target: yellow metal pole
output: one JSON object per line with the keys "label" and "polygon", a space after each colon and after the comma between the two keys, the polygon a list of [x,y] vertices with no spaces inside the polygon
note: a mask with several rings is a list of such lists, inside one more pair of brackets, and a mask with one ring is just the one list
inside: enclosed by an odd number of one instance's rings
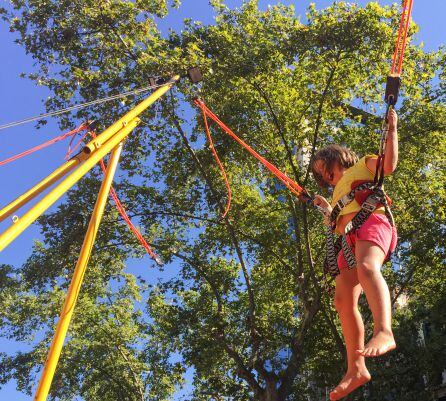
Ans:
{"label": "yellow metal pole", "polygon": [[[161,87],[141,102],[134,108],[105,130],[93,140],[89,142],[81,153],[74,158],[64,164],[35,186],[19,197],[4,208],[0,210],[0,222],[9,216],[25,204],[34,198],[77,166],[87,155],[100,147],[134,118],[144,111],[148,107],[170,89],[173,85],[180,78],[177,74],[169,80],[165,86]],[[21,223],[25,216],[14,225],[21,224],[11,233],[6,236],[13,236],[11,240],[4,242],[4,237],[0,235],[0,252],[40,215],[33,213],[34,219],[22,229]]]}
{"label": "yellow metal pole", "polygon": [[180,79],[180,75],[176,75],[169,80],[166,85],[159,88],[148,97],[141,102],[131,110],[118,120],[85,146],[84,151],[91,152],[96,149],[103,145],[107,140],[124,125],[129,121],[136,117],[140,114],[159,98],[165,93]]}
{"label": "yellow metal pole", "polygon": [[80,164],[87,156],[83,151],[66,162],[45,178],[36,185],[10,203],[2,209],[0,211],[0,222],[12,214],[21,207],[33,199],[54,183],[67,174]]}
{"label": "yellow metal pole", "polygon": [[53,189],[43,198],[37,203],[15,223],[12,225],[0,235],[0,252],[8,245],[30,225],[80,179],[97,163],[127,137],[130,132],[135,128],[140,121],[137,117],[119,131],[107,142],[100,148],[89,155],[83,164],[82,164]]}
{"label": "yellow metal pole", "polygon": [[58,323],[36,393],[34,399],[36,401],[46,401],[65,338],[69,326],[80,289],[96,236],[107,200],[107,199],[122,149],[122,142],[113,151],[108,165],[105,178],[101,186],[98,196],[89,224],[87,231],[73,275],[72,279]]}

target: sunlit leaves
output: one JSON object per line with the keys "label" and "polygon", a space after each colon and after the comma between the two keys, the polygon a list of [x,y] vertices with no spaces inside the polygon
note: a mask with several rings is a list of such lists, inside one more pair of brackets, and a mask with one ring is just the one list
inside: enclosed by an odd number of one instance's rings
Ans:
{"label": "sunlit leaves", "polygon": [[[35,59],[36,67],[29,77],[53,91],[45,106],[51,110],[148,85],[149,77],[182,73],[190,66],[201,65],[205,79],[197,88],[184,81],[142,116],[143,123],[127,140],[116,187],[124,206],[167,263],[162,272],[157,271],[111,205],[107,207],[86,278],[53,394],[61,398],[77,394],[88,400],[165,400],[171,396],[187,368],[193,368],[192,400],[207,400],[220,396],[236,400],[261,399],[248,373],[265,389],[268,377],[271,400],[278,400],[278,390],[287,374],[294,385],[286,389],[287,400],[299,401],[310,398],[340,377],[343,349],[328,295],[314,305],[322,288],[323,231],[320,216],[293,204],[286,190],[240,146],[212,125],[213,138],[234,192],[228,221],[219,218],[227,197],[222,177],[205,143],[201,116],[192,108],[190,100],[198,94],[242,138],[289,175],[314,191],[318,190],[296,158],[296,151],[306,143],[318,147],[334,142],[346,144],[362,155],[376,152],[379,136],[377,119],[354,116],[350,104],[375,114],[382,113],[383,86],[393,48],[399,8],[370,3],[363,7],[339,1],[320,11],[310,4],[305,24],[296,16],[293,8],[278,4],[260,11],[257,1],[247,1],[233,11],[219,1],[212,1],[216,17],[212,26],[188,19],[181,29],[162,35],[156,24],[179,1],[97,1],[71,1],[13,2],[14,12],[1,11],[18,35],[18,40]],[[410,43],[405,63],[399,114],[400,160],[396,173],[385,182],[393,201],[402,244],[385,274],[393,291],[403,290],[412,303],[396,317],[400,335],[415,335],[417,324],[425,320],[440,321],[441,300],[444,296],[444,239],[445,65],[444,50],[429,53]],[[59,209],[39,219],[43,238],[22,268],[2,267],[1,330],[20,340],[44,337],[28,354],[1,357],[5,367],[0,377],[4,382],[14,376],[22,389],[28,388],[43,357],[85,230],[101,179],[97,169],[70,192]],[[100,131],[129,109],[136,99],[128,98],[122,103],[106,103],[64,118],[61,127],[89,118],[98,119]],[[410,341],[402,341],[401,351],[382,372],[382,382],[375,381],[376,393],[368,398],[382,400],[390,382],[386,375],[402,360],[409,366],[417,361],[409,355]],[[413,397],[426,395],[417,385],[419,369],[413,369],[406,382],[401,376],[401,389],[410,386]],[[129,257],[143,258],[138,279],[124,270]],[[432,361],[435,344],[422,362],[433,375],[439,369]],[[303,329],[304,340],[297,350],[290,347]],[[304,325],[313,304],[319,311]],[[412,24],[409,34],[415,35],[417,28]]]}

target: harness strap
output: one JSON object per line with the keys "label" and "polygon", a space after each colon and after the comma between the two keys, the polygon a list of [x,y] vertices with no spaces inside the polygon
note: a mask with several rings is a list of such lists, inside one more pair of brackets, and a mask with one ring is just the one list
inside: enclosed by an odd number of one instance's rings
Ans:
{"label": "harness strap", "polygon": [[342,209],[350,203],[352,202],[355,197],[356,193],[367,189],[373,189],[375,185],[371,182],[367,182],[362,184],[361,184],[354,188],[351,192],[346,195],[343,196],[335,205],[331,213],[330,219],[333,225],[337,219]]}
{"label": "harness strap", "polygon": [[348,244],[347,239],[347,234],[343,234],[341,237],[341,243],[344,257],[347,263],[348,269],[352,269],[357,266],[356,265],[356,259],[351,246]]}
{"label": "harness strap", "polygon": [[335,243],[334,238],[334,234],[331,228],[327,226],[326,235],[326,257],[324,263],[324,277],[328,273],[332,277],[336,277],[340,273],[339,268],[337,262],[337,256],[339,252],[340,248],[338,250]]}
{"label": "harness strap", "polygon": [[381,202],[384,206],[385,212],[385,214],[388,220],[392,227],[396,226],[395,225],[395,224],[392,212],[388,203],[387,196],[386,198],[385,194],[383,190],[384,195],[381,201]]}
{"label": "harness strap", "polygon": [[351,221],[352,225],[352,230],[355,231],[359,229],[376,209],[378,205],[380,198],[376,197],[375,193],[371,193],[361,206],[361,210],[355,215]]}
{"label": "harness strap", "polygon": [[[342,249],[344,257],[347,263],[348,268],[351,269],[356,266],[356,260],[352,248],[348,243],[347,239],[347,235],[354,232],[359,229],[376,209],[380,203],[384,205],[385,209],[385,214],[388,219],[390,224],[394,227],[394,220],[385,195],[384,190],[380,187],[375,187],[369,183],[361,184],[366,187],[361,189],[373,189],[373,191],[361,205],[361,209],[348,224],[345,229],[345,233],[334,239],[334,233],[331,227],[327,227],[326,238],[327,247],[326,258],[324,264],[324,274],[329,274],[333,279],[340,273],[337,261],[337,255]],[[352,190],[342,202],[342,203],[348,198],[352,199],[346,203],[344,207],[353,200],[354,196],[350,197],[352,193],[358,192],[358,190]],[[339,202],[334,206],[338,206]],[[337,213],[339,216],[340,210]]]}

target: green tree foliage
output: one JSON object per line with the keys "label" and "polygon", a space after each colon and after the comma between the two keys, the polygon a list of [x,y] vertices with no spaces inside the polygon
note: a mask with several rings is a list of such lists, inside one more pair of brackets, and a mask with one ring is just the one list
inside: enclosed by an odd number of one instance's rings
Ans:
{"label": "green tree foliage", "polygon": [[[183,30],[162,35],[156,23],[180,2],[152,1],[50,1],[28,2],[15,0],[2,14],[37,65],[30,78],[53,91],[45,106],[51,110],[145,86],[150,76],[167,76],[193,65],[202,65],[205,80],[196,91],[186,80],[143,115],[144,124],[126,141],[117,188],[121,199],[167,264],[163,271],[150,270],[150,285],[146,274],[136,277],[124,271],[128,257],[146,257],[111,205],[107,208],[51,393],[54,398],[69,400],[80,394],[85,400],[167,400],[182,383],[185,369],[194,368],[190,400],[315,400],[340,379],[344,363],[344,349],[335,314],[321,274],[325,240],[320,216],[299,203],[233,141],[215,130],[216,147],[226,167],[233,191],[232,208],[227,218],[218,218],[226,199],[222,178],[204,142],[202,119],[190,102],[197,92],[227,124],[262,154],[310,190],[316,191],[307,168],[296,163],[295,150],[309,142],[313,149],[334,142],[347,144],[361,155],[376,151],[379,135],[379,119],[358,117],[349,104],[353,102],[369,112],[378,112],[400,10],[371,3],[363,8],[340,1],[321,11],[310,5],[305,24],[296,17],[293,8],[279,4],[260,11],[257,1],[245,1],[239,9],[230,10],[220,1],[212,1],[216,16],[213,26],[187,20]],[[395,295],[406,294],[410,303],[396,314],[396,330],[400,347],[388,360],[373,369],[377,380],[350,398],[380,400],[388,396],[402,401],[408,391],[413,400],[428,400],[444,366],[444,322],[445,277],[444,262],[445,211],[445,54],[443,49],[428,54],[419,45],[408,45],[400,110],[400,165],[386,185],[394,201],[401,245],[385,273]],[[0,381],[17,380],[19,389],[30,393],[40,369],[82,240],[101,178],[97,169],[70,192],[61,206],[39,219],[43,238],[22,267],[1,266],[1,334],[30,344],[30,351],[1,356]],[[106,103],[61,118],[61,129],[86,118],[95,118],[105,128],[136,101],[130,97],[125,104]],[[422,326],[432,328],[424,343],[417,340]],[[410,26],[410,36],[416,33],[416,25]]]}

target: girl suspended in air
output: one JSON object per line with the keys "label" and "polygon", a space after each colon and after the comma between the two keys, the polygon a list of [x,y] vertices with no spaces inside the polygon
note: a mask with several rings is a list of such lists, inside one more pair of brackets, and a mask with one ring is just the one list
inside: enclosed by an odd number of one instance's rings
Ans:
{"label": "girl suspended in air", "polygon": [[[365,357],[376,357],[396,348],[391,326],[391,303],[389,289],[379,269],[395,248],[397,239],[396,230],[384,207],[379,205],[360,226],[344,236],[349,249],[342,248],[337,256],[338,273],[335,278],[336,286],[334,303],[340,319],[347,352],[348,364],[347,372],[339,384],[330,394],[330,400],[339,400],[371,379],[365,363]],[[373,182],[378,158],[372,155],[366,156],[358,160],[357,156],[347,148],[336,145],[332,145],[321,149],[314,155],[311,164],[313,174],[320,187],[333,187],[333,196],[331,204],[323,197],[316,194],[314,204],[327,209],[330,213],[337,203],[343,206],[342,199],[352,191],[356,185],[366,182]],[[397,117],[395,110],[390,109],[388,117],[388,131],[383,168],[384,174],[389,175],[396,169],[398,158]],[[354,198],[339,213],[335,222],[326,217],[326,224],[335,224],[335,231],[340,234],[344,234],[353,218],[361,211],[361,204]],[[365,345],[364,326],[358,307],[358,301],[362,291],[364,291],[373,316],[374,328],[372,337]],[[356,258],[356,267],[352,268],[348,261],[348,256]]]}

